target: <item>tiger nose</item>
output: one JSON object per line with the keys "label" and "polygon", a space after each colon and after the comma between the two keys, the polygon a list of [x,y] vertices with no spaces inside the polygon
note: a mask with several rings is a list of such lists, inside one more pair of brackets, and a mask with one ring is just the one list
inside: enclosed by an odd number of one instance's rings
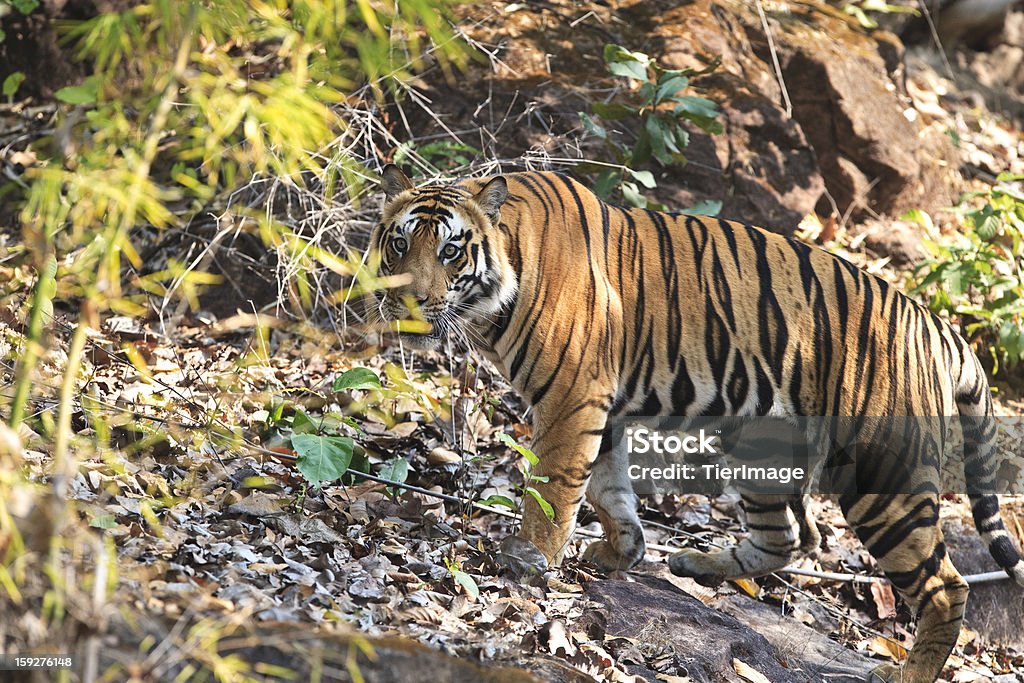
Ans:
{"label": "tiger nose", "polygon": [[411,293],[407,296],[409,296],[416,305],[416,306],[421,308],[426,305],[430,295],[424,294],[419,294]]}

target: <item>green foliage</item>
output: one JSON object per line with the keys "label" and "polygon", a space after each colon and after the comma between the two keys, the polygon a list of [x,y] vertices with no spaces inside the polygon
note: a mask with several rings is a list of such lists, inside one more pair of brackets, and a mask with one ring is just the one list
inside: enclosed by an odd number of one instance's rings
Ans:
{"label": "green foliage", "polygon": [[29,14],[39,6],[39,0],[5,0],[4,2],[0,2],[0,5],[9,5],[22,14],[26,15]]}
{"label": "green foliage", "polygon": [[[372,415],[382,424],[394,424],[394,417],[388,414],[387,404],[396,400],[423,399],[424,392],[401,382],[392,382],[386,388],[378,372],[364,367],[357,367],[337,375],[332,383],[332,391],[345,394],[345,415],[335,411],[312,414],[298,404],[276,398],[258,418],[266,424],[261,436],[265,445],[288,444],[296,454],[298,470],[308,483],[315,486],[340,479],[355,481],[351,472],[372,472],[366,451],[356,440],[366,438],[357,419]],[[382,464],[376,474],[382,478],[399,483],[405,483],[410,467],[405,457],[399,456]],[[287,393],[306,397],[321,405],[329,400],[328,396],[305,390],[295,390]],[[390,486],[385,490],[391,495],[397,494],[396,487]],[[348,392],[362,392],[362,398]]]}
{"label": "green foliage", "polygon": [[[929,307],[936,312],[944,311],[961,317],[965,333],[972,337],[980,337],[990,345],[996,371],[1002,366],[1013,368],[1024,359],[1024,194],[1004,183],[1021,181],[1024,177],[1003,174],[997,179],[1000,183],[987,192],[969,194],[957,211],[966,229],[954,239],[941,243],[925,241],[932,257],[915,269],[914,274],[917,283],[910,294],[929,293]],[[917,212],[909,217],[927,225],[931,222],[926,215]],[[966,199],[981,200],[968,207]]]}
{"label": "green foliage", "polygon": [[[405,458],[400,456],[392,459],[383,464],[377,474],[382,478],[399,483],[404,483],[407,479],[409,471],[409,463]],[[395,487],[389,486],[385,488],[388,494],[393,496],[397,494]]]}
{"label": "green foliage", "polygon": [[447,557],[445,559],[446,566],[456,583],[463,588],[466,593],[475,599],[479,598],[480,592],[478,585],[471,575],[461,570],[459,563],[455,560]]}
{"label": "green foliage", "polygon": [[[420,56],[427,43],[436,44],[433,54],[444,67],[465,61],[467,48],[454,38],[445,17],[451,0],[404,0],[381,4],[335,0],[220,0],[216,2],[151,0],[121,12],[105,12],[89,20],[61,27],[77,58],[88,63],[92,75],[82,83],[60,89],[55,96],[67,106],[55,128],[68,131],[64,139],[44,138],[32,149],[43,162],[34,169],[22,212],[27,244],[49,245],[63,265],[59,275],[64,289],[93,299],[100,305],[130,312],[140,310],[122,298],[120,278],[123,261],[142,265],[130,238],[140,224],[161,228],[183,224],[216,197],[223,196],[260,173],[290,178],[298,183],[303,172],[321,177],[329,191],[342,176],[351,189],[359,186],[355,162],[321,152],[346,127],[335,107],[363,83],[381,95],[397,79],[409,78],[421,64]],[[252,213],[268,243],[294,240],[273,222],[258,209]],[[77,257],[65,263],[61,257],[74,251]]]}
{"label": "green foliage", "polygon": [[845,4],[842,11],[855,17],[863,28],[873,29],[878,27],[878,23],[866,13],[868,12],[883,13],[908,13],[918,15],[918,11],[915,7],[889,4],[882,0],[859,0]]}
{"label": "green foliage", "polygon": [[382,385],[379,375],[373,371],[367,368],[355,368],[337,376],[333,382],[332,387],[333,391],[380,389]]}
{"label": "green foliage", "polygon": [[412,141],[403,142],[395,152],[394,163],[413,168],[413,178],[429,177],[441,173],[453,173],[469,167],[474,159],[481,157],[481,150],[467,144],[450,140],[439,140],[419,145]]}
{"label": "green foliage", "polygon": [[291,436],[291,443],[297,455],[297,467],[306,479],[315,486],[325,482],[338,480],[347,472],[352,460],[354,442],[350,437],[326,436],[302,433]]}
{"label": "green foliage", "polygon": [[14,97],[22,82],[27,78],[23,72],[18,71],[10,74],[4,79],[2,86],[2,94],[10,100]]}
{"label": "green foliage", "polygon": [[[719,112],[715,103],[703,97],[682,94],[690,85],[691,79],[712,72],[720,63],[716,60],[703,70],[684,69],[678,70],[663,69],[646,54],[630,51],[618,45],[610,44],[603,49],[606,67],[613,75],[627,80],[629,86],[610,102],[590,104],[593,115],[578,113],[586,134],[602,140],[615,162],[611,165],[583,164],[579,169],[596,175],[594,189],[602,198],[611,198],[618,193],[632,206],[657,208],[644,197],[640,188],[652,189],[657,186],[653,173],[645,168],[656,162],[661,166],[683,165],[687,162],[683,150],[689,145],[689,132],[684,124],[689,123],[711,134],[721,133],[722,128],[717,119]],[[636,131],[629,133],[612,128],[616,121],[634,123]],[[691,212],[716,213],[720,206],[709,203]]]}
{"label": "green foliage", "polygon": [[[548,477],[536,474],[535,469],[539,462],[538,456],[530,449],[515,442],[512,437],[504,433],[499,433],[497,437],[499,441],[516,451],[526,462],[524,469],[524,483],[521,489],[522,496],[531,496],[549,520],[554,519],[554,511],[551,505],[536,488],[533,484],[548,482]],[[494,495],[483,501],[484,504],[501,505],[513,509],[517,509],[506,496]]]}

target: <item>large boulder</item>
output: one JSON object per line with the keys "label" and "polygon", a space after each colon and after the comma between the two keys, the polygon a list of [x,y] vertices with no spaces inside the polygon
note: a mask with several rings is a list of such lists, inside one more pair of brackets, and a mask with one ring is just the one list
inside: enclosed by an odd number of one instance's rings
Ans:
{"label": "large boulder", "polygon": [[[431,115],[407,118],[416,134],[446,136],[445,130],[473,130],[466,142],[480,144],[501,158],[528,157],[533,167],[549,165],[565,169],[573,157],[584,159],[601,156],[601,142],[591,139],[579,147],[572,140],[581,133],[577,112],[588,110],[590,102],[608,97],[610,81],[599,56],[605,43],[616,43],[648,53],[666,67],[705,66],[712,57],[721,59],[719,70],[694,82],[694,87],[720,104],[724,134],[712,136],[693,130],[685,167],[657,169],[656,199],[676,209],[709,198],[723,201],[722,217],[752,222],[789,234],[810,211],[846,217],[875,213],[897,215],[910,208],[933,209],[951,203],[955,151],[942,135],[924,129],[902,92],[901,42],[886,31],[867,32],[854,18],[820,0],[770,4],[763,23],[756,4],[739,0],[627,3],[621,0],[581,8],[566,0],[556,0],[541,7],[519,4],[506,6],[500,15],[466,6],[471,35],[482,44],[502,44],[489,69],[479,65],[457,85],[428,78]],[[499,130],[493,137],[474,131]]]}
{"label": "large boulder", "polygon": [[679,589],[667,579],[637,574],[637,581],[603,580],[585,584],[586,596],[598,604],[597,615],[585,613],[576,628],[586,625],[589,636],[603,638],[606,648],[624,662],[626,652],[619,652],[619,647],[628,650],[632,661],[673,662],[656,672],[639,664],[630,671],[651,681],[656,674],[684,677],[695,683],[726,681],[740,683],[753,680],[769,680],[775,683],[804,683],[823,680],[845,683],[861,682],[875,664],[795,621],[779,614],[777,610],[752,600],[722,601],[713,608]]}
{"label": "large boulder", "polygon": [[[723,105],[728,135],[712,139],[720,157],[725,149],[734,167],[751,171],[761,184],[773,188],[779,201],[795,211],[860,215],[868,211],[893,215],[914,207],[933,208],[948,203],[946,160],[954,152],[941,137],[923,135],[901,91],[900,71],[902,46],[893,35],[883,31],[868,34],[851,17],[826,4],[810,1],[768,11],[763,22],[754,4],[733,0],[698,0],[667,12],[657,31],[664,44],[662,60],[670,66],[692,66],[703,56],[721,56],[724,75],[744,81],[747,89],[727,88],[718,99]],[[734,174],[733,189],[748,187],[744,195],[754,195],[742,172]],[[749,91],[758,93],[760,115],[751,121]],[[825,193],[811,169],[815,162],[824,182]],[[811,148],[813,164],[806,163],[804,149]],[[781,182],[775,163],[782,163]],[[686,169],[699,177],[700,169]]]}

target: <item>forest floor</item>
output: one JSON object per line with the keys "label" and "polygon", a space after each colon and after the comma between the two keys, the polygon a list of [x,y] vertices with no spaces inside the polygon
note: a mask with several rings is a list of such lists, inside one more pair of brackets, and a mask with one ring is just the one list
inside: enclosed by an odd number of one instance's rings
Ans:
{"label": "forest floor", "polygon": [[[688,680],[685,660],[668,649],[591,627],[586,585],[601,579],[594,567],[576,558],[599,530],[595,515],[585,511],[562,568],[523,580],[505,575],[494,558],[498,540],[515,530],[514,512],[492,501],[523,499],[525,460],[497,438],[503,433],[526,445],[532,433],[524,402],[486,362],[462,350],[413,355],[387,339],[353,341],[348,334],[268,308],[219,316],[184,309],[169,326],[160,318],[107,317],[90,333],[71,417],[73,462],[64,478],[54,471],[54,421],[78,302],[58,302],[33,399],[33,413],[17,434],[0,433],[0,512],[15,524],[0,527],[0,554],[12,559],[0,574],[0,644],[10,652],[74,651],[100,680],[185,680],[206,670],[225,680],[286,678],[297,661],[263,656],[265,649],[287,650],[312,634],[343,647],[339,666],[351,679],[393,635],[469,661],[521,663],[525,656],[559,660],[584,680]],[[817,501],[821,551],[798,565],[812,575],[776,574],[711,590],[669,575],[664,561],[670,548],[730,544],[743,535],[734,499],[667,495],[644,499],[641,514],[651,551],[639,568],[614,578],[660,577],[710,605],[732,595],[759,602],[877,662],[900,661],[913,641],[913,617],[884,581],[864,582],[826,577],[824,573],[880,576],[873,559],[860,547],[832,500]],[[1024,672],[1024,643],[994,644],[969,619],[943,680],[968,683]],[[17,253],[19,235],[8,233],[0,273],[6,285],[0,312],[0,357],[7,386],[24,330],[24,306],[34,276],[5,256]],[[353,440],[349,473],[318,488],[296,465],[293,434]],[[965,140],[975,167],[1020,168],[1024,137],[1006,120],[984,119]],[[811,220],[801,235],[904,287],[908,273],[865,249],[852,224],[822,238],[823,222]],[[996,398],[999,416],[1024,416],[1024,396],[1005,383]],[[965,497],[949,496],[942,514],[954,522],[969,518]],[[1004,515],[1019,535],[1024,517],[1024,499],[1007,500]],[[381,388],[339,380],[362,368],[381,379]],[[16,113],[0,136],[22,134],[23,112]],[[363,478],[360,469],[416,488],[397,487]],[[737,680],[759,682],[758,673],[736,665]],[[923,99],[934,93],[917,80]]]}

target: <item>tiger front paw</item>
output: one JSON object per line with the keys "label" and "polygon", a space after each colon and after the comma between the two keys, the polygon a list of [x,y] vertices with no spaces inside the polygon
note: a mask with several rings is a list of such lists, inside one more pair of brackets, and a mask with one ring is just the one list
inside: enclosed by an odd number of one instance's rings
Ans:
{"label": "tiger front paw", "polygon": [[624,554],[615,548],[609,541],[598,540],[591,543],[584,551],[582,555],[583,560],[592,562],[597,565],[598,569],[605,573],[620,570],[628,570],[637,564],[642,558],[642,550],[640,556],[633,554]]}
{"label": "tiger front paw", "polygon": [[520,536],[512,535],[503,539],[495,559],[497,563],[514,576],[519,577],[542,573],[548,569],[549,563],[542,551],[532,542]]}
{"label": "tiger front paw", "polygon": [[725,572],[715,566],[715,559],[713,555],[692,549],[683,549],[668,557],[668,564],[671,572],[678,576],[693,578],[698,583],[707,587],[715,587],[722,583],[727,578]]}

